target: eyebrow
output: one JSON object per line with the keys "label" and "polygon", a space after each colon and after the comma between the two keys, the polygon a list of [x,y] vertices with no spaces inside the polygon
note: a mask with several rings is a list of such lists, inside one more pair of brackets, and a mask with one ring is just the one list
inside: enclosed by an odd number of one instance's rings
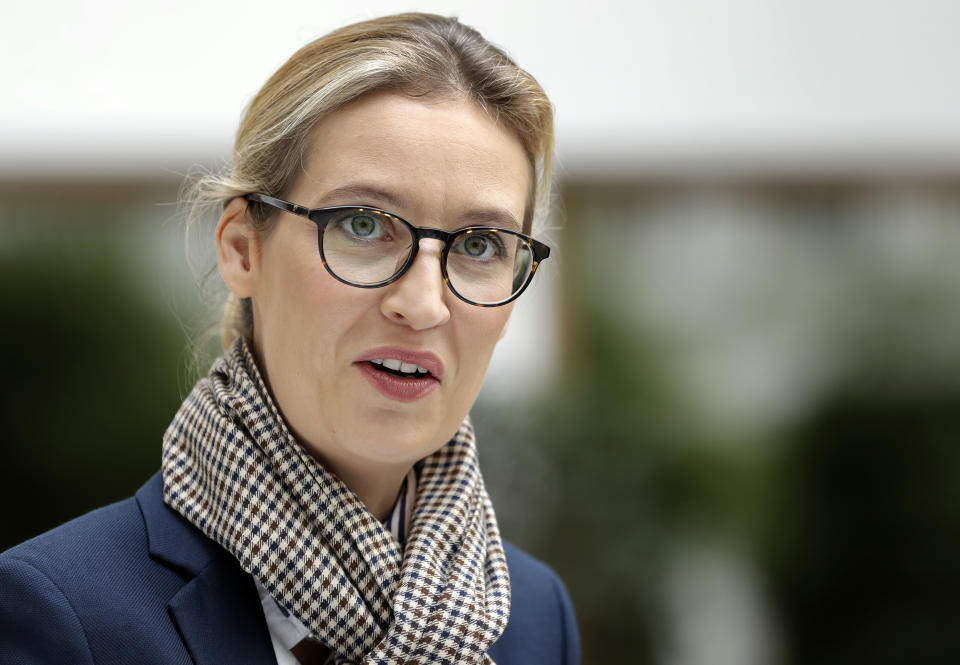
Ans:
{"label": "eyebrow", "polygon": [[341,200],[350,200],[350,205],[363,204],[374,204],[378,207],[391,208],[403,208],[403,202],[400,197],[389,191],[361,184],[347,184],[330,190],[312,204],[315,207],[330,206],[332,201]]}
{"label": "eyebrow", "polygon": [[469,225],[490,226],[521,232],[522,227],[512,214],[505,210],[498,208],[483,208],[481,209],[471,210],[460,218]]}
{"label": "eyebrow", "polygon": [[[334,205],[336,201],[349,201],[348,205],[364,204],[382,208],[388,211],[405,208],[403,198],[392,192],[380,188],[358,183],[353,183],[337,187],[327,192],[320,198],[312,202],[312,207],[322,207]],[[496,207],[470,209],[457,219],[466,226],[492,226],[522,232],[522,226],[515,216],[505,209]]]}

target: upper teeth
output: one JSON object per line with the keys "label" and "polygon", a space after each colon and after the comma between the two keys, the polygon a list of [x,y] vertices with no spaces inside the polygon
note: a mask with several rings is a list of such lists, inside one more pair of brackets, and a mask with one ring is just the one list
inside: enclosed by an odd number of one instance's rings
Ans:
{"label": "upper teeth", "polygon": [[397,359],[388,359],[379,358],[369,361],[375,364],[379,364],[389,369],[406,373],[413,373],[415,372],[424,374],[428,373],[428,370],[418,365],[404,362]]}

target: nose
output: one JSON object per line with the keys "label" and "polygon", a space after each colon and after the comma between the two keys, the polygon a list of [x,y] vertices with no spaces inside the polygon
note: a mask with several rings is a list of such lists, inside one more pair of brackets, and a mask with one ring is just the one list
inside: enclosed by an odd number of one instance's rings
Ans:
{"label": "nose", "polygon": [[448,289],[444,283],[440,263],[440,255],[444,245],[437,239],[423,239],[414,262],[403,276],[398,281],[384,288],[386,292],[381,302],[381,312],[390,320],[410,327],[415,330],[424,330],[444,324],[451,316],[445,300]]}

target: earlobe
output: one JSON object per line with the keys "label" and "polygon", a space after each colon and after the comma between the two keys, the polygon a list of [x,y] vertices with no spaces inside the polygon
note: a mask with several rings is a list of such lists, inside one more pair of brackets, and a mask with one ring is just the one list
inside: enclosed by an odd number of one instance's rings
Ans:
{"label": "earlobe", "polygon": [[255,288],[257,240],[256,234],[247,216],[247,202],[238,196],[226,206],[217,225],[215,235],[219,270],[230,291],[240,298],[253,297]]}

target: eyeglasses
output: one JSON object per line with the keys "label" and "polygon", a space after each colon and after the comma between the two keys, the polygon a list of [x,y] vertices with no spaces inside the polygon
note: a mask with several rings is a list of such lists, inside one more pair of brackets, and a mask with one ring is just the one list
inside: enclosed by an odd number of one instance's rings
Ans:
{"label": "eyeglasses", "polygon": [[441,256],[441,270],[445,283],[458,298],[473,305],[488,307],[504,305],[516,299],[529,285],[538,266],[551,253],[548,246],[522,233],[494,227],[472,226],[452,231],[416,226],[390,213],[370,207],[346,206],[311,209],[263,194],[252,193],[243,197],[309,219],[318,226],[318,243],[321,259],[328,272],[339,281],[360,288],[383,287],[400,279],[413,263],[418,253],[420,240],[426,238],[441,240],[445,244]]}

